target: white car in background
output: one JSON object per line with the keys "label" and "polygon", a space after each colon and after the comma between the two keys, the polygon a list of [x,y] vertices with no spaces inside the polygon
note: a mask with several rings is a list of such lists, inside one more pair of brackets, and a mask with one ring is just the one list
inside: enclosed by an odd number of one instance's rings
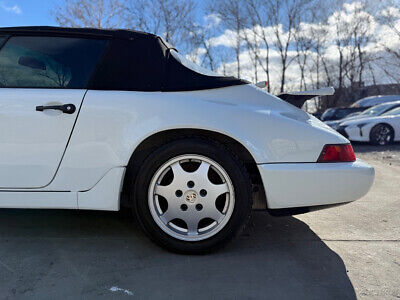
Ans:
{"label": "white car in background", "polygon": [[[170,250],[186,253],[203,253],[224,245],[239,233],[250,217],[252,207],[268,209],[271,214],[292,214],[357,200],[367,193],[374,181],[374,168],[356,158],[351,145],[347,139],[306,112],[240,79],[218,75],[193,64],[159,37],[151,34],[126,30],[106,30],[46,27],[24,27],[20,28],[0,28],[0,208],[19,208],[87,209],[117,211],[122,206],[131,207],[141,226],[151,239]],[[279,96],[300,106],[311,95],[303,92],[297,95],[289,94]]]}
{"label": "white car in background", "polygon": [[400,141],[400,106],[377,117],[370,117],[342,122],[338,128],[338,132],[345,136],[352,141],[369,142],[378,145],[386,145],[394,141]]}
{"label": "white car in background", "polygon": [[392,101],[394,102],[390,102],[382,104],[377,105],[367,109],[364,111],[356,115],[347,117],[343,119],[339,120],[331,121],[327,121],[324,123],[336,130],[338,130],[341,124],[344,122],[366,118],[376,117],[381,115],[395,108],[400,107],[400,101]]}
{"label": "white car in background", "polygon": [[370,96],[360,99],[353,103],[350,107],[366,107],[366,108],[381,104],[398,100],[400,100],[400,95],[378,95],[376,96]]}

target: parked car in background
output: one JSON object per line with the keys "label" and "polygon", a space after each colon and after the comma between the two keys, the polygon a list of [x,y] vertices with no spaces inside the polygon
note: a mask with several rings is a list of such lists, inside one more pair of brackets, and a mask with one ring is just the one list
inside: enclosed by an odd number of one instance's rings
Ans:
{"label": "parked car in background", "polygon": [[347,120],[347,118],[351,118],[359,115],[364,111],[366,110],[362,110],[362,111],[352,113],[345,117]]}
{"label": "parked car in background", "polygon": [[393,101],[395,102],[391,102],[377,105],[367,109],[359,114],[352,117],[345,118],[340,120],[332,121],[328,121],[324,123],[326,124],[336,130],[337,130],[341,123],[346,122],[344,121],[356,120],[366,118],[379,116],[395,108],[400,107],[400,101]]}
{"label": "parked car in background", "polygon": [[333,107],[335,108],[330,108],[325,111],[322,115],[320,119],[322,120],[320,121],[329,121],[342,119],[346,117],[348,115],[352,113],[361,112],[367,108],[361,107]]}
{"label": "parked car in background", "polygon": [[311,114],[318,119],[321,119],[322,115],[322,113],[318,112],[314,113]]}
{"label": "parked car in background", "polygon": [[353,108],[362,107],[366,108],[374,106],[380,104],[393,101],[400,100],[400,95],[378,95],[376,96],[371,96],[363,98],[353,103],[350,107]]}
{"label": "parked car in background", "polygon": [[327,109],[322,115],[321,118],[322,121],[330,121],[339,120],[347,117],[351,114],[355,113],[359,113],[371,107],[376,105],[394,101],[400,100],[400,95],[380,95],[376,96],[371,96],[363,98],[359,100],[354,103],[349,107],[335,107]]}
{"label": "parked car in background", "polygon": [[376,116],[346,121],[340,124],[337,131],[352,141],[358,141],[369,142],[378,145],[386,145],[394,141],[400,141],[400,106],[377,117]]}

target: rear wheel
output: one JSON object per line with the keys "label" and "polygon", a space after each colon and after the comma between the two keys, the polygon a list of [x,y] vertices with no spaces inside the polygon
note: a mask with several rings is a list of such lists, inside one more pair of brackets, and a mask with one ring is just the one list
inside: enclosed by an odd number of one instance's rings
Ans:
{"label": "rear wheel", "polygon": [[370,142],[376,145],[386,145],[392,142],[394,137],[394,133],[393,129],[389,126],[385,124],[378,124],[371,129],[370,136]]}
{"label": "rear wheel", "polygon": [[234,154],[218,143],[200,138],[188,138],[169,143],[160,148],[149,156],[144,162],[135,185],[135,212],[145,232],[157,243],[173,251],[189,253],[201,253],[210,251],[224,245],[234,237],[248,219],[251,209],[251,183],[248,175],[243,165]]}

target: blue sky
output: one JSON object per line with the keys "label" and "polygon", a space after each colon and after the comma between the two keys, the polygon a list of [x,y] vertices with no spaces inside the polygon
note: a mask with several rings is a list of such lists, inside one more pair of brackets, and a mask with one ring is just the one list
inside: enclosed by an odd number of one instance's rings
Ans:
{"label": "blue sky", "polygon": [[[56,5],[64,2],[66,0],[0,0],[0,27],[16,26],[20,26],[51,25],[57,25],[54,18],[51,14],[51,9],[55,7]],[[197,7],[201,8],[204,6],[204,2],[201,0],[194,1],[200,6]]]}
{"label": "blue sky", "polygon": [[61,2],[61,0],[0,0],[0,27],[13,26],[43,25],[56,25],[54,18],[51,15],[51,9],[57,4]]}

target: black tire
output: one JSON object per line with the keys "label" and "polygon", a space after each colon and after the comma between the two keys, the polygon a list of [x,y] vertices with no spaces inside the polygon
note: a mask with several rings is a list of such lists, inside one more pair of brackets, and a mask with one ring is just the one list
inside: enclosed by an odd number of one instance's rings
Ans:
{"label": "black tire", "polygon": [[371,129],[370,136],[370,142],[375,145],[378,145],[383,146],[392,143],[394,138],[394,133],[393,128],[388,125],[384,124],[377,124]]}
{"label": "black tire", "polygon": [[[215,250],[224,246],[242,230],[249,219],[251,211],[252,203],[251,181],[243,163],[230,151],[223,145],[207,139],[198,137],[189,137],[170,142],[161,147],[148,156],[144,162],[140,170],[132,192],[134,201],[133,209],[140,224],[146,234],[155,242],[159,245],[173,252],[192,254],[204,254]],[[172,237],[161,229],[154,220],[151,214],[148,202],[148,193],[151,181],[154,175],[161,166],[172,158],[187,154],[198,154],[209,158],[216,162],[225,169],[231,180],[234,189],[235,197],[235,202],[232,214],[228,222],[219,232],[207,239],[196,241],[185,241]]]}

